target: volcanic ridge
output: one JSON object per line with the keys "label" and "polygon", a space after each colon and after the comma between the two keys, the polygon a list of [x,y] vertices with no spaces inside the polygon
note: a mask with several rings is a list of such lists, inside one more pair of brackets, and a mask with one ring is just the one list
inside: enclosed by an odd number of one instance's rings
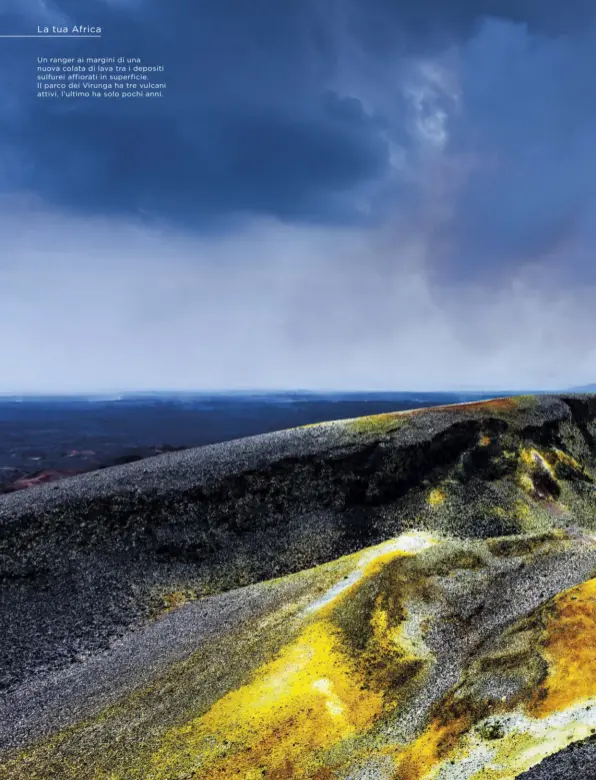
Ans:
{"label": "volcanic ridge", "polygon": [[0,778],[147,780],[291,780],[491,780],[595,777],[596,737],[596,394],[514,397],[318,424],[159,456],[0,496]]}

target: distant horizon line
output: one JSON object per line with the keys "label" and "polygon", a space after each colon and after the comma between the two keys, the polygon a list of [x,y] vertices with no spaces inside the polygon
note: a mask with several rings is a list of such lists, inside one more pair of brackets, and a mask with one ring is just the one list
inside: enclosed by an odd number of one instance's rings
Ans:
{"label": "distant horizon line", "polygon": [[493,393],[513,395],[524,394],[545,394],[565,392],[596,386],[591,384],[578,386],[541,389],[531,388],[512,389],[498,388],[418,389],[364,389],[342,388],[313,389],[307,388],[243,388],[239,389],[229,388],[185,389],[168,388],[164,389],[122,389],[59,391],[0,391],[0,398],[35,397],[76,397],[131,396],[142,395],[146,396],[157,395],[232,395],[255,394],[261,395],[284,394],[330,395],[335,394],[403,394],[411,395],[448,394],[482,394]]}

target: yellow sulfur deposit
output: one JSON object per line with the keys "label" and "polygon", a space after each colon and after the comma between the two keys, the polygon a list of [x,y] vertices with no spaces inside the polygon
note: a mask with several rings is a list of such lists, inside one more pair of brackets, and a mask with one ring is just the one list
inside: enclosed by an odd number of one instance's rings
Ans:
{"label": "yellow sulfur deposit", "polygon": [[544,656],[548,664],[548,674],[542,686],[537,692],[529,709],[532,714],[541,717],[596,695],[596,619],[596,579],[592,579],[556,597],[545,618],[544,641]]}
{"label": "yellow sulfur deposit", "polygon": [[375,673],[369,670],[379,665],[379,654],[392,657],[397,666],[412,663],[422,648],[416,638],[408,636],[401,627],[393,625],[381,595],[377,597],[370,621],[372,636],[358,659],[347,644],[333,618],[338,606],[363,582],[375,576],[393,559],[411,555],[435,542],[427,534],[406,534],[401,537],[354,556],[355,570],[343,588],[333,587],[304,613],[310,621],[295,641],[284,648],[277,658],[260,668],[249,683],[223,697],[202,717],[170,731],[153,757],[148,777],[165,780],[192,766],[195,778],[221,779],[261,777],[264,769],[270,778],[322,777],[324,750],[368,730],[385,709],[386,699],[382,684],[375,684]]}
{"label": "yellow sulfur deposit", "polygon": [[179,751],[195,753],[199,757],[196,777],[215,778],[238,778],[261,777],[260,767],[267,767],[270,777],[291,778],[316,765],[317,752],[370,726],[382,710],[382,695],[369,690],[354,665],[342,650],[337,632],[327,620],[321,620],[306,629],[303,634],[274,661],[259,671],[252,683],[230,693],[221,700],[202,718],[169,734],[160,751],[154,758],[154,778],[167,778],[177,765]]}
{"label": "yellow sulfur deposit", "polygon": [[444,503],[446,499],[446,493],[440,489],[436,488],[431,490],[428,498],[428,502],[432,507],[438,506]]}
{"label": "yellow sulfur deposit", "polygon": [[[436,780],[454,776],[474,780],[508,780],[526,771],[546,757],[574,742],[587,738],[596,731],[596,659],[592,650],[596,645],[596,579],[592,579],[555,597],[543,610],[541,636],[537,638],[537,650],[547,662],[546,674],[540,686],[516,709],[493,705],[488,717],[481,702],[461,700],[455,708],[453,699],[449,697],[443,702],[441,715],[434,718],[418,739],[397,757],[399,780]],[[475,711],[484,715],[474,717]]]}

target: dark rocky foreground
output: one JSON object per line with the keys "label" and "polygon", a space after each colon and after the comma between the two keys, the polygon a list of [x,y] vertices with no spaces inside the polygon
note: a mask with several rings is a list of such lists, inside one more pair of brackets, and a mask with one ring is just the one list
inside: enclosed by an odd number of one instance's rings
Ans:
{"label": "dark rocky foreground", "polygon": [[549,757],[533,768],[519,776],[521,780],[569,780],[593,780],[596,776],[596,737],[593,736],[579,743],[573,743],[568,747]]}
{"label": "dark rocky foreground", "polygon": [[[499,635],[565,590],[589,581],[596,567],[592,533],[596,525],[596,396],[573,395],[512,398],[323,424],[164,455],[0,497],[0,653],[5,718],[12,709],[20,713],[19,728],[5,731],[3,746],[10,751],[72,723],[138,686],[203,645],[206,624],[213,625],[211,643],[266,614],[292,609],[327,586],[342,566],[349,581],[355,557],[292,579],[288,576],[395,538],[410,540],[409,533],[449,540],[437,559],[424,552],[420,562],[393,574],[403,584],[448,578],[426,619],[443,614],[437,634],[435,656],[443,645],[453,645],[431,687],[416,677],[425,663],[421,645],[435,646],[425,634],[409,652],[419,659],[389,678],[374,678],[374,686],[392,690],[391,679],[401,679],[413,701],[393,722],[394,742],[415,740],[435,698],[447,697],[446,710],[453,685],[473,686],[476,649],[498,628]],[[122,769],[116,758],[109,769],[76,762],[78,775],[44,748],[38,765],[7,764],[7,777],[252,777],[252,763],[214,764],[204,771],[166,762],[155,770],[142,763]],[[209,707],[254,667],[280,650],[283,636],[276,632],[240,661],[228,646],[230,670],[202,685]],[[372,769],[389,765],[390,748],[358,775],[356,757],[343,774],[305,774],[299,759],[285,774],[278,768],[262,777],[417,777],[406,751],[397,770]],[[254,584],[252,607],[230,615],[224,592]],[[342,601],[338,623],[344,633],[368,631]],[[534,661],[529,672],[520,660],[518,674],[537,689],[543,662]],[[485,685],[530,694],[520,683],[491,678]],[[471,723],[490,716],[488,705],[467,704]],[[122,655],[123,645],[136,647],[128,661],[115,662],[116,676],[100,671]],[[388,598],[386,575],[373,571],[379,599]],[[174,624],[187,614],[185,646]],[[191,707],[169,694],[179,714]],[[157,734],[168,718],[150,716]],[[257,585],[274,577],[287,577],[277,585]],[[83,749],[68,745],[69,762]],[[249,589],[238,594],[239,604],[247,605]],[[456,609],[443,606],[458,593]],[[85,755],[94,756],[98,744],[84,748]],[[103,691],[97,687],[102,677],[111,681]],[[459,723],[464,716],[458,710],[450,720]],[[369,722],[365,719],[352,726],[359,731]],[[218,625],[218,611],[229,616]],[[476,702],[477,691],[463,697]],[[211,598],[181,606],[205,595]]]}

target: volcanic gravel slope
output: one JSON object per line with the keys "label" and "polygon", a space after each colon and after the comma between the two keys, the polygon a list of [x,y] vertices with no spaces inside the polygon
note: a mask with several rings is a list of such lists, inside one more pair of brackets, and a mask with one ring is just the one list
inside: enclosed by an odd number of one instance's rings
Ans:
{"label": "volcanic gravel slope", "polygon": [[0,497],[0,673],[0,778],[294,778],[437,778],[578,777],[578,755],[589,765],[596,722],[596,666],[591,649],[596,641],[596,396],[568,395],[511,398],[328,423],[161,456]]}

